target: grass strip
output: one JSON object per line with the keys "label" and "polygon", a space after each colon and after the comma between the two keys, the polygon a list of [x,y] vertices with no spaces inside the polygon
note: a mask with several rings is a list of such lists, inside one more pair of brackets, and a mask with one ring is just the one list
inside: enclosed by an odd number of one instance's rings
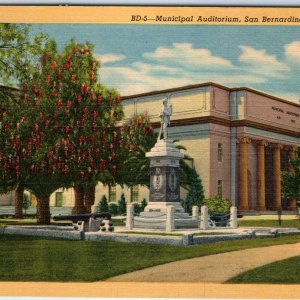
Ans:
{"label": "grass strip", "polygon": [[300,284],[300,256],[296,256],[291,258],[275,262],[259,267],[253,269],[246,272],[240,274],[228,280],[227,283],[253,283],[257,284],[261,283],[288,284]]}
{"label": "grass strip", "polygon": [[156,232],[147,232],[131,231],[125,231],[123,232],[118,232],[121,234],[137,234],[148,235],[165,236],[183,236],[183,234],[177,233],[172,233]]}
{"label": "grass strip", "polygon": [[[14,226],[34,225],[39,226],[37,223],[36,219],[8,219],[2,220],[0,218],[0,227],[13,225]],[[70,222],[53,222],[49,225],[62,226],[69,226],[73,224]]]}
{"label": "grass strip", "polygon": [[[123,232],[118,232],[121,234],[138,234],[149,235],[166,236],[182,236],[185,234],[179,233],[173,233],[155,232],[148,232],[130,231],[125,231]],[[234,234],[236,233],[228,232],[229,233],[223,232],[199,232],[197,233],[190,233],[193,234],[195,236],[203,236],[228,235]]]}
{"label": "grass strip", "polygon": [[37,237],[6,235],[0,235],[0,281],[61,281],[88,282],[102,280],[125,273],[169,262],[196,257],[244,249],[274,245],[294,243],[300,242],[300,236],[291,236],[272,238],[253,239],[233,241],[227,241],[210,244],[181,247],[136,243],[125,243],[105,241],[73,241],[48,239]]}
{"label": "grass strip", "polygon": [[205,236],[210,235],[208,236],[223,235],[231,235],[236,234],[238,233],[228,232],[198,232],[200,233],[195,233],[192,235],[197,236]]}
{"label": "grass strip", "polygon": [[240,219],[238,220],[238,224],[239,226],[256,227],[287,227],[300,228],[300,219],[282,220],[280,225],[278,220],[269,220],[265,219],[259,220],[244,220]]}

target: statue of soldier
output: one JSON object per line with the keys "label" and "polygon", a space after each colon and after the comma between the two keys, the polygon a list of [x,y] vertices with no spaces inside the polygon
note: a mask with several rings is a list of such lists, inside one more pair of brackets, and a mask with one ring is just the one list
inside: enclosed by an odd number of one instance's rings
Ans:
{"label": "statue of soldier", "polygon": [[159,115],[161,119],[161,125],[158,137],[158,142],[161,138],[161,134],[163,133],[163,139],[166,140],[168,135],[167,132],[167,128],[170,124],[170,118],[172,114],[172,106],[169,100],[169,97],[167,97],[163,99],[163,107],[162,107],[160,115]]}

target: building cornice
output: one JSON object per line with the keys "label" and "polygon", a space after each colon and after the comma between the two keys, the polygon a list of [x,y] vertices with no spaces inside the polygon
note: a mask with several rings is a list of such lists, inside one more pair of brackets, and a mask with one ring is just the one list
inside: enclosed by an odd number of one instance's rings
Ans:
{"label": "building cornice", "polygon": [[[200,124],[209,123],[216,124],[229,127],[250,127],[267,131],[270,131],[275,133],[282,134],[293,137],[300,138],[300,132],[295,132],[295,131],[282,128],[279,128],[275,126],[260,123],[248,120],[228,120],[213,116],[206,116],[204,117],[199,117],[186,119],[172,120],[170,125],[171,127],[182,126],[186,126]],[[155,128],[160,128],[160,122],[154,122],[150,124]]]}
{"label": "building cornice", "polygon": [[234,120],[233,122],[232,120],[230,126],[233,127],[250,127],[267,131],[270,131],[275,133],[282,134],[293,137],[300,138],[300,132],[298,132],[291,130],[278,127],[266,124],[264,124],[256,122],[249,120]]}
{"label": "building cornice", "polygon": [[175,88],[166,89],[137,94],[126,96],[121,97],[122,102],[123,101],[131,99],[141,98],[145,97],[154,96],[161,94],[165,94],[183,91],[186,91],[199,88],[208,87],[216,87],[225,90],[229,92],[247,91],[255,94],[270,98],[271,99],[300,108],[300,105],[296,103],[286,100],[282,98],[271,95],[248,87],[235,87],[231,88],[212,82],[205,82],[207,83],[196,84],[183,86]]}

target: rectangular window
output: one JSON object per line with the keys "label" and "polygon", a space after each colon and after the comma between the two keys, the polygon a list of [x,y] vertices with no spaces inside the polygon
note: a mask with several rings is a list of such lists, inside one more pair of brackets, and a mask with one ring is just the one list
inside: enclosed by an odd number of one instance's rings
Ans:
{"label": "rectangular window", "polygon": [[115,202],[116,200],[116,185],[109,185],[109,202]]}
{"label": "rectangular window", "polygon": [[58,207],[62,207],[63,205],[63,192],[56,192],[55,195],[55,206]]}
{"label": "rectangular window", "polygon": [[218,195],[221,199],[223,196],[223,184],[222,180],[218,180],[218,189],[217,187],[218,193]]}
{"label": "rectangular window", "polygon": [[223,152],[222,143],[218,143],[218,161],[221,162],[223,157]]}
{"label": "rectangular window", "polygon": [[137,185],[133,186],[131,188],[131,202],[138,202],[139,198],[139,186]]}

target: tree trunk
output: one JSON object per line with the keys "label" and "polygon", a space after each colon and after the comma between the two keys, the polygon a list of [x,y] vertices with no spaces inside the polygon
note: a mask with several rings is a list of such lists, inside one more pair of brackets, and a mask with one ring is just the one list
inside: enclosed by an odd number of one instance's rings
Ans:
{"label": "tree trunk", "polygon": [[75,198],[75,205],[72,210],[72,214],[74,215],[81,214],[86,212],[84,204],[84,187],[81,185],[76,185],[74,186]]}
{"label": "tree trunk", "polygon": [[50,209],[49,204],[50,196],[38,196],[37,199],[37,223],[40,224],[50,224]]}
{"label": "tree trunk", "polygon": [[95,190],[96,186],[94,185],[92,186],[90,186],[85,189],[84,199],[85,209],[86,207],[86,212],[91,213],[91,206],[94,205],[95,201]]}
{"label": "tree trunk", "polygon": [[21,219],[23,218],[23,214],[22,207],[23,199],[24,187],[20,186],[19,185],[15,191],[15,213],[14,217],[17,219]]}

